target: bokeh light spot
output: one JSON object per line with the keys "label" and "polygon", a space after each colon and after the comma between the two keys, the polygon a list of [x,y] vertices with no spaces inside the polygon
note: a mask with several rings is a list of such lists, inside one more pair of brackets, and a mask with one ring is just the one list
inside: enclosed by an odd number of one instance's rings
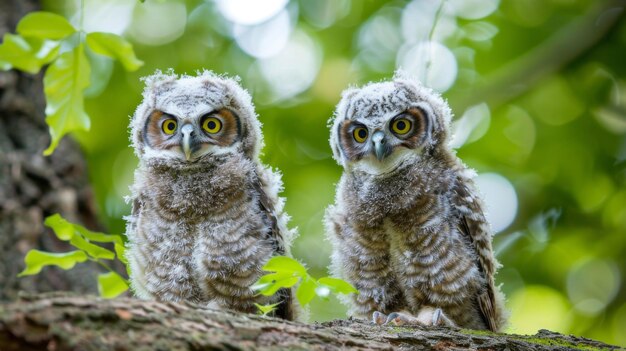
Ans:
{"label": "bokeh light spot", "polygon": [[449,13],[454,11],[452,11],[450,4],[441,0],[431,0],[427,1],[417,0],[409,3],[404,9],[402,15],[401,27],[403,36],[406,42],[411,44],[427,40],[442,41],[453,35],[457,29],[457,25],[455,17]]}
{"label": "bokeh light spot", "polygon": [[338,100],[342,91],[351,83],[352,83],[356,80],[354,71],[349,60],[341,59],[332,59],[326,61],[321,68],[319,75],[313,87],[313,93],[328,103],[335,104]]}
{"label": "bokeh light spot", "polygon": [[449,0],[452,8],[454,9],[456,16],[466,19],[473,20],[479,19],[487,16],[494,12],[498,8],[499,4],[499,0]]}
{"label": "bokeh light spot", "polygon": [[572,121],[580,116],[584,110],[584,108],[579,99],[572,90],[568,83],[565,79],[558,77],[550,80],[533,91],[528,100],[529,109],[531,113],[545,123],[551,125],[558,126],[566,124]]}
{"label": "bokeh light spot", "polygon": [[288,11],[284,9],[270,20],[257,25],[250,26],[236,25],[233,31],[236,41],[240,48],[248,54],[258,58],[266,58],[271,57],[277,54],[284,48],[288,41],[291,30],[291,24]]}
{"label": "bokeh light spot", "polygon": [[505,119],[509,122],[503,131],[504,136],[517,148],[516,157],[525,159],[532,151],[534,147],[536,136],[536,130],[535,123],[533,120],[525,110],[515,105],[510,105],[506,112]]}
{"label": "bokeh light spot", "polygon": [[584,212],[589,213],[599,208],[603,205],[613,192],[614,188],[613,182],[608,175],[601,173],[596,173],[582,180],[582,184],[576,188],[575,193],[576,199],[580,207]]}
{"label": "bokeh light spot", "polygon": [[357,39],[360,52],[357,57],[358,61],[362,62],[371,69],[380,72],[387,72],[393,70],[395,62],[396,53],[403,43],[401,34],[398,27],[398,23],[402,14],[401,9],[393,7],[384,7],[364,23],[359,30]]}
{"label": "bokeh light spot", "polygon": [[451,87],[456,79],[458,70],[456,58],[450,50],[445,46],[437,42],[431,41],[425,41],[412,46],[407,49],[398,51],[398,67],[417,77],[424,84],[440,92],[445,92]]}
{"label": "bokeh light spot", "polygon": [[[134,7],[136,2],[124,0],[110,0],[106,1],[96,0],[86,0],[84,6],[84,20],[83,24],[85,32],[107,32],[121,35],[130,24]],[[77,12],[73,20],[77,25],[80,21],[80,11]]]}
{"label": "bokeh light spot", "polygon": [[614,261],[591,259],[578,264],[569,273],[567,279],[567,289],[568,297],[578,312],[591,316],[599,314],[615,297],[620,287],[621,283],[620,272]]}
{"label": "bokeh light spot", "polygon": [[302,1],[301,3],[303,14],[307,21],[316,27],[321,28],[326,28],[330,26],[340,19],[349,14],[351,6],[351,0],[316,0],[314,1]]}
{"label": "bokeh light spot", "polygon": [[289,0],[217,0],[218,9],[224,17],[233,22],[244,25],[252,25],[261,23],[271,18],[283,9]]}
{"label": "bokeh light spot", "polygon": [[135,7],[134,16],[130,29],[130,33],[135,41],[148,45],[162,45],[173,41],[180,37],[184,32],[187,18],[186,8],[183,3],[173,2],[153,2],[145,2],[139,6]]}
{"label": "bokeh light spot", "polygon": [[511,224],[515,218],[518,206],[518,200],[517,195],[513,186],[505,177],[495,173],[484,173],[479,175],[474,179],[477,185],[484,197],[486,208],[486,216],[491,225],[495,234],[503,230]]}
{"label": "bokeh light spot", "polygon": [[321,50],[311,37],[302,31],[296,30],[283,50],[275,56],[270,58],[259,60],[260,73],[269,84],[273,96],[275,101],[290,98],[304,91],[310,87],[317,76],[321,63]]}
{"label": "bokeh light spot", "polygon": [[536,285],[530,285],[514,292],[509,298],[508,303],[508,307],[511,311],[509,332],[523,334],[534,334],[540,329],[547,329],[553,331],[564,333],[568,332],[571,322],[571,317],[569,316],[570,306],[566,298],[556,290],[546,286]]}
{"label": "bokeh light spot", "polygon": [[490,23],[482,21],[472,22],[468,24],[463,27],[463,31],[466,37],[474,41],[484,41],[492,39],[499,31],[498,27]]}
{"label": "bokeh light spot", "polygon": [[453,135],[450,142],[450,146],[453,148],[458,148],[468,143],[478,140],[485,135],[489,128],[491,116],[489,108],[486,103],[481,103],[481,104],[470,107],[465,112],[459,119],[453,122],[451,127]]}

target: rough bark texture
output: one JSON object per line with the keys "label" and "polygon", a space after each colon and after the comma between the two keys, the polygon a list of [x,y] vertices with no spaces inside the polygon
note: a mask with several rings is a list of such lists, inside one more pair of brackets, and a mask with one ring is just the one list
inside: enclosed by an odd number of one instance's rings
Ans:
{"label": "rough bark texture", "polygon": [[[70,290],[84,292],[94,292],[96,266],[88,264],[77,266],[78,271],[66,272],[54,268],[43,274],[31,277],[17,278],[17,274],[24,268],[23,257],[28,250],[35,249],[58,252],[68,251],[70,247],[56,239],[50,231],[43,226],[44,217],[54,213],[60,213],[69,220],[83,224],[92,229],[98,229],[91,191],[88,182],[85,161],[77,145],[66,137],[52,156],[44,157],[41,152],[49,145],[48,129],[44,121],[45,101],[43,95],[42,74],[34,76],[13,71],[0,72],[0,301],[15,299],[19,290],[34,292],[58,290]],[[26,13],[38,9],[38,0],[0,0],[0,36],[7,32],[13,32],[17,23]]]}
{"label": "rough bark texture", "polygon": [[335,350],[339,349],[378,350],[417,349],[452,350],[527,350],[618,349],[618,347],[583,338],[542,331],[533,336],[498,334],[488,332],[441,328],[411,327],[381,327],[362,320],[338,320],[326,323],[310,325],[254,315],[240,314],[203,308],[193,304],[163,303],[130,299],[105,300],[86,296],[61,296],[57,294],[25,296],[19,301],[0,306],[0,351],[23,350],[198,350],[221,349],[236,350],[259,349]]}

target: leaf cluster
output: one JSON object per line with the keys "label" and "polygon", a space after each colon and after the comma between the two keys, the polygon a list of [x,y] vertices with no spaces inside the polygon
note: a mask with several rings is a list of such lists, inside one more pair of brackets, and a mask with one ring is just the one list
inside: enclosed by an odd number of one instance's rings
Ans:
{"label": "leaf cluster", "polygon": [[131,44],[116,34],[99,32],[85,33],[71,25],[64,17],[48,12],[32,12],[21,19],[17,26],[17,34],[5,34],[0,49],[0,70],[16,69],[36,75],[45,65],[50,65],[44,76],[44,91],[46,99],[46,122],[50,129],[51,143],[43,155],[50,155],[54,150],[63,136],[71,131],[90,129],[90,119],[84,108],[84,91],[90,84],[91,66],[85,50],[117,60],[129,71],[135,71],[144,64],[136,58]]}
{"label": "leaf cluster", "polygon": [[[89,260],[97,263],[109,271],[98,276],[98,290],[101,296],[107,298],[113,298],[129,289],[128,282],[106,263],[117,259],[127,266],[125,255],[125,247],[121,235],[100,233],[91,231],[79,225],[68,222],[57,213],[46,218],[45,225],[51,228],[60,240],[68,242],[78,250],[62,253],[55,253],[36,250],[30,250],[25,257],[26,267],[18,276],[36,275],[46,266],[57,266],[65,270],[72,269],[75,265]],[[113,244],[114,252],[95,243],[104,244]]]}
{"label": "leaf cluster", "polygon": [[[251,288],[260,294],[266,296],[271,296],[278,292],[278,290],[285,288],[291,288],[299,283],[296,293],[296,298],[301,306],[307,306],[315,296],[325,299],[328,299],[331,293],[338,294],[343,294],[358,293],[358,290],[346,281],[337,278],[329,277],[324,277],[316,279],[309,274],[306,268],[299,262],[292,258],[284,256],[274,256],[263,267],[263,271],[271,272],[261,277]],[[278,304],[268,305],[263,305],[255,304],[263,315],[272,312]]]}

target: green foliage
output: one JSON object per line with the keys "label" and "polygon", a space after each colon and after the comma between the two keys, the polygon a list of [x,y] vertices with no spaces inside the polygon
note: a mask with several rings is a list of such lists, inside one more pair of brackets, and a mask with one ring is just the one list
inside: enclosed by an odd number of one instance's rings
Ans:
{"label": "green foliage", "polygon": [[93,52],[118,60],[124,67],[127,71],[135,71],[143,65],[143,61],[137,59],[134,52],[131,44],[119,36],[109,33],[96,32],[87,34],[86,43]]}
{"label": "green foliage", "polygon": [[83,45],[79,44],[76,48],[61,55],[47,70],[44,79],[44,90],[47,102],[46,111],[46,121],[50,127],[51,145],[44,151],[44,155],[51,154],[64,134],[77,130],[90,130],[90,120],[84,109],[84,102],[83,91],[89,86],[90,66],[85,56]]}
{"label": "green foliage", "polygon": [[0,67],[4,70],[15,68],[33,74],[37,73],[41,67],[55,59],[59,51],[59,46],[58,42],[44,40],[37,38],[25,38],[20,36],[6,33],[3,42],[0,46],[0,60],[4,62]]}
{"label": "green foliage", "polygon": [[[44,266],[54,265],[66,270],[73,268],[75,264],[89,260],[97,263],[110,272],[98,275],[98,289],[101,296],[105,298],[112,298],[128,290],[128,282],[117,273],[110,268],[107,262],[117,259],[126,265],[126,260],[124,256],[124,243],[120,235],[108,234],[91,231],[79,225],[68,222],[58,214],[46,217],[45,225],[51,228],[59,239],[68,242],[78,250],[65,253],[53,253],[36,250],[30,250],[25,257],[26,268],[18,276],[37,275]],[[115,252],[94,243],[114,243]]]}
{"label": "green foliage", "polygon": [[[128,147],[128,118],[141,98],[140,76],[171,68],[180,73],[206,69],[241,77],[243,86],[249,88],[264,131],[263,161],[283,172],[285,207],[300,234],[291,250],[313,276],[325,276],[332,245],[322,237],[324,209],[333,202],[342,168],[331,158],[327,121],[346,86],[390,78],[400,58],[416,43],[429,37],[450,49],[457,61],[457,78],[445,95],[456,117],[476,123],[465,144],[458,149],[458,155],[480,174],[490,172],[502,175],[514,185],[519,199],[515,222],[494,237],[494,247],[503,266],[495,280],[503,287],[513,318],[510,331],[533,334],[541,327],[626,345],[626,230],[626,78],[626,21],[613,2],[586,0],[447,1],[434,28],[428,28],[434,14],[422,8],[441,1],[365,1],[337,0],[288,2],[290,39],[299,45],[274,56],[295,58],[283,64],[295,76],[319,68],[310,87],[293,98],[273,100],[271,88],[287,89],[293,79],[272,82],[262,72],[274,66],[273,60],[251,56],[245,49],[253,32],[256,43],[265,43],[265,30],[275,36],[276,17],[237,33],[226,30],[234,25],[213,2],[184,0],[129,2],[127,10],[115,9],[131,19],[122,30],[131,35],[137,56],[147,61],[137,73],[124,74],[120,64],[98,79],[97,65],[92,60],[92,87],[98,82],[107,89],[85,101],[94,133],[75,133],[88,157],[90,177],[103,220],[113,232],[123,231],[125,224],[121,218],[131,210],[122,198],[132,181],[137,161]],[[345,317],[345,308],[332,298],[330,302],[319,299],[311,288],[295,291],[301,298],[310,298],[311,320],[321,321]],[[42,8],[74,19],[81,14],[74,0],[42,0]],[[309,65],[298,56],[307,40],[313,42],[320,65]],[[465,107],[487,104],[490,118],[479,111],[477,121]],[[621,16],[617,26],[606,35],[599,32],[601,25]],[[79,36],[76,32],[65,39],[62,52],[75,46]],[[12,68],[5,51],[0,57],[0,70]],[[555,209],[562,214],[557,221],[547,221],[545,215]],[[475,19],[491,3],[498,7],[491,14]],[[171,8],[182,7],[182,17],[173,18]],[[156,22],[163,32],[145,28]],[[559,59],[575,55],[575,59],[564,62]],[[301,278],[300,285],[315,283]],[[550,312],[553,322],[542,317]]]}
{"label": "green foliage", "polygon": [[76,29],[63,17],[59,15],[47,12],[32,12],[23,17],[18,24],[16,32],[25,37],[34,37],[44,39],[60,40],[65,38],[76,32]]}
{"label": "green foliage", "polygon": [[275,304],[261,305],[256,303],[254,304],[258,309],[259,314],[263,315],[264,316],[274,311],[280,303],[280,302]]}
{"label": "green foliage", "polygon": [[[263,270],[273,273],[262,276],[251,288],[258,291],[261,295],[268,296],[274,295],[280,288],[290,288],[300,282],[296,292],[296,297],[301,306],[307,306],[316,295],[321,298],[327,299],[331,292],[335,294],[343,294],[358,293],[358,291],[350,284],[340,279],[329,277],[324,277],[317,280],[310,275],[305,267],[295,259],[284,256],[277,256],[272,258],[264,265]],[[267,314],[268,307],[275,305],[263,306],[256,305],[263,314]]]}
{"label": "green foliage", "polygon": [[98,290],[101,297],[108,298],[113,298],[127,291],[129,287],[128,282],[124,279],[118,274],[114,272],[107,272],[109,273],[100,274],[98,277]]}
{"label": "green foliage", "polygon": [[38,274],[44,266],[54,265],[66,270],[73,268],[76,263],[85,262],[88,258],[84,251],[74,251],[63,253],[53,253],[36,250],[30,250],[25,257],[26,268],[18,276],[22,277],[23,276]]}
{"label": "green foliage", "polygon": [[[85,36],[83,30],[74,28],[64,17],[48,12],[33,12],[21,19],[17,26],[17,35],[5,34],[3,43],[0,47],[0,70],[7,70],[13,68],[32,74],[38,73],[44,65],[51,64],[44,77],[44,90],[47,103],[46,112],[46,121],[50,128],[51,142],[43,155],[50,155],[54,150],[63,136],[68,133],[80,130],[88,131],[92,122],[84,109],[84,92],[90,83],[91,65],[86,55],[84,42],[95,53],[118,60],[127,71],[135,71],[144,64],[135,57],[132,45],[120,36],[109,33],[90,33]],[[59,55],[61,43],[69,49]],[[78,32],[78,38],[73,35]]]}

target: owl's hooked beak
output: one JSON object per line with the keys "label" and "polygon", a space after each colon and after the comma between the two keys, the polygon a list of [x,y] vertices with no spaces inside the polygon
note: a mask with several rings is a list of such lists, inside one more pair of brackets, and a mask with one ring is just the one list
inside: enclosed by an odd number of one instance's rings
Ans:
{"label": "owl's hooked beak", "polygon": [[188,124],[187,124],[182,127],[181,131],[183,135],[182,146],[182,148],[185,154],[186,160],[189,161],[191,157],[191,134],[193,133],[194,129],[192,125]]}
{"label": "owl's hooked beak", "polygon": [[380,161],[391,154],[391,147],[387,143],[384,132],[382,131],[376,131],[372,136],[372,141],[374,145],[374,151],[376,158]]}

